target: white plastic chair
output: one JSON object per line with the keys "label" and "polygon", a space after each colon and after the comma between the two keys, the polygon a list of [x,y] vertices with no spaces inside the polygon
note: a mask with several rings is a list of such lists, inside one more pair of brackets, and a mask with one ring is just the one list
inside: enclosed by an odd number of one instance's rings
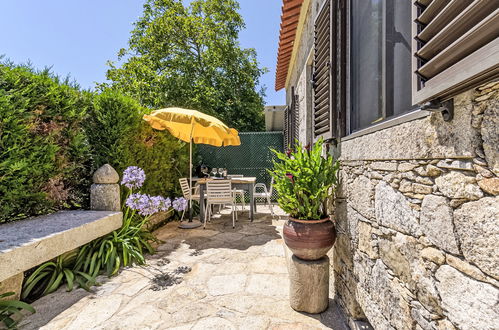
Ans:
{"label": "white plastic chair", "polygon": [[[189,180],[186,178],[180,178],[179,180],[183,195],[183,197],[188,201],[191,197],[191,193],[192,191],[192,200],[200,201],[199,185],[191,189],[189,185]],[[180,222],[183,220],[185,213],[185,208],[182,214]]]}
{"label": "white plastic chair", "polygon": [[233,228],[235,228],[235,220],[237,220],[237,209],[235,208],[234,197],[232,189],[230,180],[213,180],[211,181],[207,181],[206,186],[206,192],[207,202],[206,206],[207,214],[204,220],[204,229],[206,226],[206,220],[211,221],[211,206],[216,204],[223,205],[231,205],[232,220],[233,224]]}
{"label": "white plastic chair", "polygon": [[[240,197],[240,198],[242,205],[242,211],[246,210],[245,209],[245,191],[241,189],[233,189],[234,197],[235,198]],[[245,176],[241,175],[227,175],[227,178],[231,179],[234,178],[242,178]],[[236,200],[237,202],[237,199]]]}
{"label": "white plastic chair", "polygon": [[273,207],[271,201],[273,190],[273,186],[274,180],[272,177],[270,186],[270,190],[267,190],[267,186],[263,183],[259,183],[255,184],[254,189],[253,195],[255,199],[260,198],[260,199],[264,199],[267,203],[270,209],[272,216],[274,216]]}

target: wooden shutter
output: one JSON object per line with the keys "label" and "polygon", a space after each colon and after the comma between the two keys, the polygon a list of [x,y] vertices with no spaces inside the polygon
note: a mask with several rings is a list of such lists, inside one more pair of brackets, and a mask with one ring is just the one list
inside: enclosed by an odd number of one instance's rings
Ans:
{"label": "wooden shutter", "polygon": [[314,30],[314,50],[313,73],[313,96],[314,108],[313,123],[314,137],[322,136],[327,139],[332,137],[332,130],[333,126],[331,112],[332,89],[331,64],[332,53],[331,32],[332,27],[331,20],[331,0],[326,0],[315,21]]}
{"label": "wooden shutter", "polygon": [[335,27],[334,33],[335,47],[336,64],[334,74],[336,76],[334,89],[335,91],[335,101],[332,106],[333,116],[336,123],[336,130],[333,130],[333,137],[344,137],[347,133],[346,124],[347,102],[347,18],[348,20],[346,0],[335,0],[335,8],[333,8],[333,24]]}
{"label": "wooden shutter", "polygon": [[415,67],[413,103],[421,103],[437,98],[446,99],[464,90],[499,76],[499,0],[416,0],[413,11],[414,23],[413,31],[415,38],[413,45],[415,58],[413,62]]}
{"label": "wooden shutter", "polygon": [[289,106],[285,109],[284,120],[284,142],[285,148],[294,147],[295,142],[298,137],[299,126],[298,115],[299,108],[298,99],[298,95],[296,95],[294,87],[291,87],[291,102]]}
{"label": "wooden shutter", "polygon": [[284,148],[286,149],[290,146],[289,129],[289,114],[290,108],[291,107],[287,106],[284,111],[284,135]]}
{"label": "wooden shutter", "polygon": [[299,105],[299,96],[295,93],[294,86],[292,89],[292,100],[291,107],[292,111],[291,114],[291,122],[290,124],[291,128],[291,132],[292,144],[294,144],[299,137]]}

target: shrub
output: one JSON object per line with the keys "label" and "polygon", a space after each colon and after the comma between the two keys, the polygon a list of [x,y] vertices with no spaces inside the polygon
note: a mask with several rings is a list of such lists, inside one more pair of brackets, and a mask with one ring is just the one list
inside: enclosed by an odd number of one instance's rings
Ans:
{"label": "shrub", "polygon": [[141,106],[133,99],[114,89],[105,89],[97,93],[80,90],[76,85],[52,75],[48,70],[38,72],[26,66],[17,66],[7,63],[0,63],[0,223],[48,213],[61,209],[88,208],[89,192],[92,172],[107,162],[120,171],[131,165],[139,166],[146,170],[150,179],[144,186],[144,192],[169,196],[176,195],[178,191],[178,177],[186,175],[188,166],[188,146],[164,132],[155,131],[141,119],[149,110]]}
{"label": "shrub", "polygon": [[79,91],[67,81],[63,81],[51,75],[48,70],[37,73],[27,67],[15,67],[0,63],[0,223],[52,211],[61,208],[77,208],[87,205],[90,171],[90,151],[83,125],[89,109],[92,105],[90,93]]}
{"label": "shrub", "polygon": [[94,170],[106,163],[112,165],[118,172],[122,172],[126,167],[133,165],[143,168],[151,179],[146,181],[143,190],[149,193],[169,196],[178,194],[178,177],[186,175],[188,168],[188,146],[184,143],[173,137],[169,133],[154,130],[142,120],[142,115],[150,111],[141,106],[133,99],[116,90],[106,89],[95,97],[90,119],[87,124],[90,143],[93,147],[94,163]]}

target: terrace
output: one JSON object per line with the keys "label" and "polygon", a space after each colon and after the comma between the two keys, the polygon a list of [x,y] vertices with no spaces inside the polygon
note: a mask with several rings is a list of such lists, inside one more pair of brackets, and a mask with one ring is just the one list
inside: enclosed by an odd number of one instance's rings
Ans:
{"label": "terrace", "polygon": [[20,325],[22,329],[88,329],[92,328],[107,329],[154,329],[158,328],[181,329],[320,329],[324,328],[347,329],[335,303],[331,299],[329,308],[323,313],[313,315],[294,311],[289,304],[289,280],[286,262],[287,253],[281,237],[284,213],[275,206],[276,216],[272,217],[268,208],[259,205],[259,211],[253,223],[248,222],[246,215],[241,217],[232,230],[230,213],[225,209],[207,225],[207,229],[182,230],[178,228],[178,222],[172,222],[155,231],[156,237],[164,242],[157,246],[157,253],[148,257],[147,266],[126,268],[114,278],[100,277],[102,285],[95,287],[93,294],[80,288],[69,293],[63,288],[36,301],[33,305],[38,312],[25,318]]}

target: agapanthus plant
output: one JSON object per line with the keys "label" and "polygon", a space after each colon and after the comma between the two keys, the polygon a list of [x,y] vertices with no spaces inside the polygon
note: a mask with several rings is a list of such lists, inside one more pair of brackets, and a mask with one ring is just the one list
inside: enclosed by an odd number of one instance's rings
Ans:
{"label": "agapanthus plant", "polygon": [[137,211],[138,214],[142,216],[150,216],[158,212],[164,211],[168,211],[172,205],[170,198],[165,198],[161,196],[150,196],[146,194],[135,193],[129,195],[125,202],[126,207],[133,210]]}
{"label": "agapanthus plant", "polygon": [[121,184],[128,189],[123,205],[123,224],[121,228],[108,235],[98,239],[84,246],[79,252],[76,268],[95,276],[103,269],[110,276],[116,274],[121,266],[128,266],[134,263],[139,264],[145,264],[144,251],[151,253],[155,252],[150,243],[156,240],[153,234],[147,229],[146,224],[151,216],[159,212],[171,212],[185,209],[186,203],[184,199],[176,198],[172,203],[171,199],[160,196],[152,196],[141,193],[140,189],[145,181],[146,175],[142,169],[132,165],[124,171]]}
{"label": "agapanthus plant", "polygon": [[34,291],[35,295],[53,292],[63,283],[67,283],[68,290],[73,289],[73,281],[88,290],[96,283],[96,277],[104,271],[109,276],[116,274],[122,266],[145,263],[144,255],[146,251],[150,253],[155,252],[150,242],[157,241],[153,234],[145,226],[150,217],[155,213],[164,212],[183,211],[187,206],[187,201],[182,198],[175,198],[172,204],[171,199],[160,196],[151,196],[134,190],[142,187],[146,177],[144,172],[140,167],[130,166],[124,172],[121,184],[128,189],[123,205],[123,224],[121,228],[82,246],[77,252],[73,251],[58,257],[55,261],[51,260],[41,265],[26,281],[23,290],[23,295],[26,296]]}

